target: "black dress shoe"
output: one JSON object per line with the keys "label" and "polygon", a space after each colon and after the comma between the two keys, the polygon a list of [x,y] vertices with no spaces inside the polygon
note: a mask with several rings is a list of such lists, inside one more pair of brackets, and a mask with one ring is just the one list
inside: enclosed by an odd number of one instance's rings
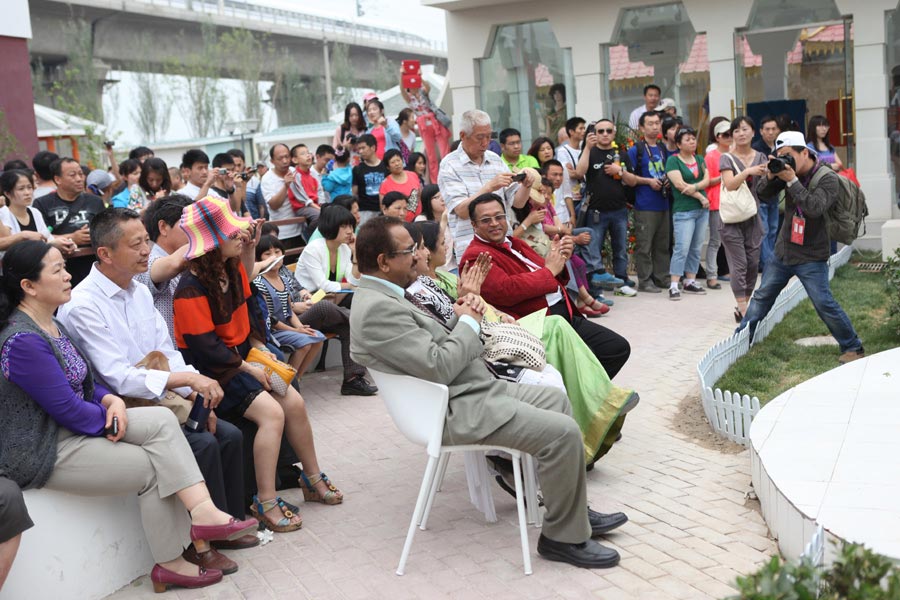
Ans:
{"label": "black dress shoe", "polygon": [[376,386],[372,385],[361,375],[350,380],[343,382],[341,389],[341,395],[371,396],[377,393],[378,390]]}
{"label": "black dress shoe", "polygon": [[549,560],[568,563],[583,568],[608,568],[618,565],[620,558],[618,552],[611,548],[606,547],[591,539],[585,542],[576,544],[553,541],[541,534],[538,541],[537,548],[538,554]]}
{"label": "black dress shoe", "polygon": [[619,527],[628,521],[628,516],[621,512],[609,514],[605,514],[594,511],[588,508],[588,514],[593,537],[607,533]]}

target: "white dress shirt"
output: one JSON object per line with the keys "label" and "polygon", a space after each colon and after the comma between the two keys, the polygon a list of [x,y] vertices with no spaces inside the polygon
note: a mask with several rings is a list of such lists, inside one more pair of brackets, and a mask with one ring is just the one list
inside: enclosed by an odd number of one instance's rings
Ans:
{"label": "white dress shirt", "polygon": [[[59,308],[58,318],[68,335],[85,354],[100,381],[116,394],[147,399],[162,399],[170,372],[135,367],[150,351],[161,351],[168,360],[171,372],[198,372],[186,364],[180,352],[173,346],[166,323],[155,307],[152,296],[146,286],[131,279],[128,288],[123,289],[99,271],[95,262],[89,275],[73,289],[71,300]],[[190,387],[173,389],[178,394],[187,398],[192,392]]]}

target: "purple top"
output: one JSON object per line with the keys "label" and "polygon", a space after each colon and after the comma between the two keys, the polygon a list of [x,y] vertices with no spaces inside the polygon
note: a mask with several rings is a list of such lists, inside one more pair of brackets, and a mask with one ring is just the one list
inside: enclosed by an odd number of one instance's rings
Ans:
{"label": "purple top", "polygon": [[9,381],[17,385],[48,413],[58,424],[77,434],[93,436],[102,435],[106,422],[106,409],[100,402],[103,397],[111,392],[95,381],[93,399],[84,399],[82,385],[88,373],[87,364],[70,340],[64,335],[52,340],[65,360],[65,371],[61,368],[59,362],[45,339],[36,333],[22,332],[9,338],[0,351],[0,370]]}

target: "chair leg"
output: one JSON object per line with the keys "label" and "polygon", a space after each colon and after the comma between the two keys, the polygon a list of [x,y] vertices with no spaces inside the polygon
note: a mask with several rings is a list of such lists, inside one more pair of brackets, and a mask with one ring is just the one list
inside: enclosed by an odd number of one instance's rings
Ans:
{"label": "chair leg", "polygon": [[433,482],[427,500],[424,511],[420,519],[420,529],[424,531],[426,529],[427,523],[436,494],[439,490],[446,470],[449,459],[449,453],[442,453],[440,457]]}
{"label": "chair leg", "polygon": [[522,480],[521,461],[517,456],[512,459],[517,498],[516,499],[524,566],[524,571],[526,575],[532,574],[532,570],[527,532],[526,513],[524,499],[524,492]]}
{"label": "chair leg", "polygon": [[438,461],[438,458],[429,456],[416,504],[411,520],[410,525],[396,573],[399,575],[403,575],[411,547],[417,524],[424,509],[427,496],[432,486],[435,473]]}
{"label": "chair leg", "polygon": [[322,345],[320,357],[314,370],[316,372],[322,372],[326,371],[326,356],[328,349],[329,338],[326,338]]}
{"label": "chair leg", "polygon": [[527,508],[529,513],[528,518],[530,523],[539,528],[542,526],[542,513],[538,498],[538,484],[535,460],[530,454],[523,454],[523,475],[525,487],[525,491],[528,502]]}

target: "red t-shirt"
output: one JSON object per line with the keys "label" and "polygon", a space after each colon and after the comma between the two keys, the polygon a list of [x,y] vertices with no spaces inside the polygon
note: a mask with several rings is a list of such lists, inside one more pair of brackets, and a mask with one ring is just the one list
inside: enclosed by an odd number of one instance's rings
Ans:
{"label": "red t-shirt", "polygon": [[[389,175],[385,178],[380,187],[379,193],[382,197],[388,193],[394,191],[399,192],[411,200],[408,205],[415,203],[414,210],[407,210],[406,222],[412,222],[416,216],[420,214],[422,209],[420,200],[421,188],[421,183],[418,176],[414,173],[409,171],[404,171],[407,180],[403,183],[398,183]],[[415,191],[415,198],[412,197]]]}
{"label": "red t-shirt", "polygon": [[[710,179],[720,176],[719,164],[721,155],[718,149],[714,148],[707,153],[704,159],[708,170]],[[720,183],[707,188],[706,193],[709,204],[709,210],[719,210],[720,202]]]}
{"label": "red t-shirt", "polygon": [[304,172],[298,169],[301,180],[301,184],[308,197],[316,204],[318,204],[318,190],[319,184],[317,179],[312,175],[311,171]]}

